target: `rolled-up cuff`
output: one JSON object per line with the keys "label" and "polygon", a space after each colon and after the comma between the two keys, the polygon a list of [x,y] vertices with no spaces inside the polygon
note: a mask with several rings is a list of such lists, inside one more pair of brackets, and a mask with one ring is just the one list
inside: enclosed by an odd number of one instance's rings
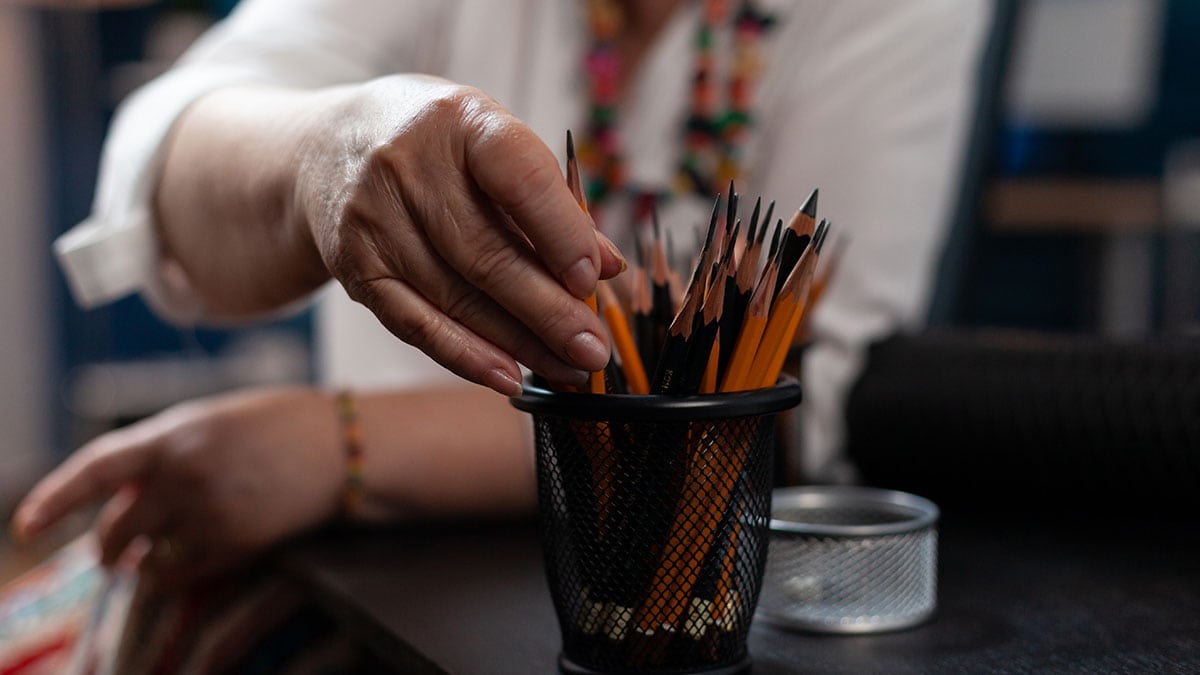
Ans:
{"label": "rolled-up cuff", "polygon": [[143,289],[155,272],[154,266],[158,257],[157,244],[147,214],[143,211],[134,213],[118,228],[94,218],[86,220],[58,238],[54,243],[54,251],[67,279],[73,298],[82,307],[91,308],[110,302]]}

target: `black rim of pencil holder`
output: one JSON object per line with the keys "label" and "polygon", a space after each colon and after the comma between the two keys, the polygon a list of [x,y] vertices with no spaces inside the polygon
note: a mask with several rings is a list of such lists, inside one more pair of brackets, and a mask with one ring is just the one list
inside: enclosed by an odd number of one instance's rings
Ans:
{"label": "black rim of pencil holder", "polygon": [[768,541],[776,415],[800,403],[801,387],[793,378],[783,377],[775,387],[745,392],[691,396],[605,395],[553,392],[527,383],[523,395],[512,400],[514,407],[533,414],[535,424],[540,524],[548,583],[562,633],[561,670],[570,673],[737,673],[749,669],[746,640],[762,583]]}

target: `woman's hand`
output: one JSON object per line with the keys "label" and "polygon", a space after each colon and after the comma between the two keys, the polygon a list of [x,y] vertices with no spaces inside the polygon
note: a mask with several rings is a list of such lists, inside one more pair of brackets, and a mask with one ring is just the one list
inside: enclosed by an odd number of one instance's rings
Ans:
{"label": "woman's hand", "polygon": [[[609,278],[625,267],[619,252],[595,227],[573,198],[554,155],[531,130],[480,90],[425,76],[401,75],[314,93],[245,89],[221,90],[200,100],[180,119],[168,155],[157,203],[168,253],[179,261],[194,286],[218,308],[235,315],[282,302],[332,275],[397,337],[416,346],[458,375],[512,396],[520,393],[518,361],[557,383],[585,383],[584,371],[602,370],[609,358],[609,342],[601,322],[582,300],[594,291],[599,278]],[[264,229],[263,223],[284,223],[276,236],[246,242],[247,233]],[[240,167],[238,156],[256,170]]]}
{"label": "woman's hand", "polygon": [[517,360],[555,381],[582,380],[576,369],[601,370],[609,359],[609,346],[600,322],[580,300],[595,292],[598,277],[610,277],[621,270],[620,255],[582,212],[569,191],[553,153],[528,128],[481,91],[436,79],[407,76],[374,81],[358,89],[336,115],[338,133],[324,136],[303,168],[298,188],[304,199],[316,244],[328,268],[354,299],[369,307],[395,336],[416,346],[459,375],[511,395],[520,394]]}
{"label": "woman's hand", "polygon": [[101,436],[84,446],[40,482],[22,502],[13,521],[14,533],[23,538],[34,537],[68,514],[100,500],[107,500],[94,523],[104,563],[113,564],[134,542],[145,536],[154,547],[144,563],[165,579],[181,583],[227,569],[295,533],[330,519],[336,512],[345,475],[335,408],[329,396],[311,388],[235,393],[178,405],[139,423]]}

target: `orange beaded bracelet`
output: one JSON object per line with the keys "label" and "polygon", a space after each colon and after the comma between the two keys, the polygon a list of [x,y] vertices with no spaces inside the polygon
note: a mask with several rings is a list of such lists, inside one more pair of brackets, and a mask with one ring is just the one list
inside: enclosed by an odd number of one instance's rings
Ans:
{"label": "orange beaded bracelet", "polygon": [[342,495],[342,516],[352,520],[362,515],[364,495],[364,460],[362,446],[362,435],[355,398],[352,392],[348,390],[338,391],[336,402],[338,414],[341,425],[346,463],[346,479]]}

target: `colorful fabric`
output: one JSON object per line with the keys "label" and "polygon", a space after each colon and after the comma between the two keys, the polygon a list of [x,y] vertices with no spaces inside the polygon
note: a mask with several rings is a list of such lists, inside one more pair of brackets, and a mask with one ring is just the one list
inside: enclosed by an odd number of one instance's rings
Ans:
{"label": "colorful fabric", "polygon": [[263,565],[198,585],[182,593],[165,593],[131,570],[106,571],[100,564],[92,538],[82,536],[40,566],[0,590],[0,675],[168,675],[257,674],[320,675],[388,672],[353,641],[323,608],[312,601],[293,583]]}

